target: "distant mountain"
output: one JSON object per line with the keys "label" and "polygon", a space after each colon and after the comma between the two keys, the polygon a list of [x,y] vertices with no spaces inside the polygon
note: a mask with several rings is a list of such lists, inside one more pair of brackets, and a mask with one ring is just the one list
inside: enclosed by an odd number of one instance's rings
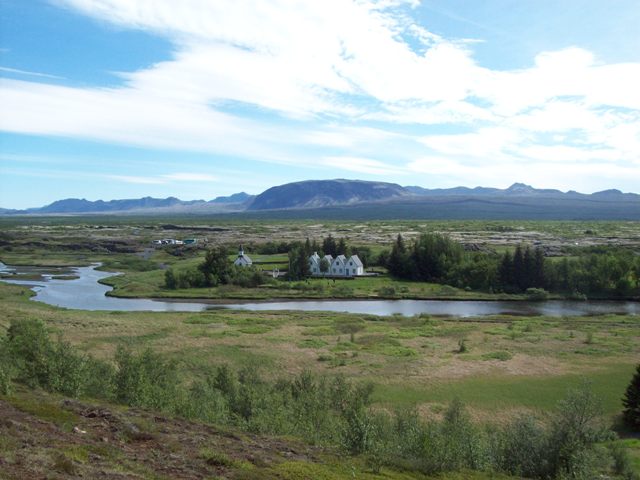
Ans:
{"label": "distant mountain", "polygon": [[417,195],[460,195],[483,196],[496,196],[509,195],[513,196],[542,195],[567,195],[560,191],[552,189],[537,189],[529,185],[522,183],[515,183],[506,189],[480,187],[470,188],[463,186],[445,189],[427,189],[417,186],[409,186],[404,188]]}
{"label": "distant mountain", "polygon": [[35,215],[63,215],[125,213],[219,213],[244,209],[244,206],[240,207],[243,197],[252,198],[246,194],[239,194],[238,201],[227,200],[233,197],[220,197],[212,202],[206,202],[202,200],[183,201],[175,197],[169,197],[164,199],[148,197],[137,199],[128,199],[105,201],[101,200],[93,201],[75,198],[59,200],[40,208],[32,208],[25,210],[14,210],[0,209],[0,215],[30,214]]}
{"label": "distant mountain", "polygon": [[244,203],[254,198],[254,195],[250,195],[245,192],[239,192],[241,193],[236,193],[229,196],[221,196],[217,197],[208,203],[219,203],[223,204],[236,203]]}
{"label": "distant mountain", "polygon": [[483,195],[501,194],[504,191],[496,188],[476,187],[475,188],[463,187],[463,186],[445,189],[428,189],[417,186],[408,186],[404,188],[416,195]]}
{"label": "distant mountain", "polygon": [[196,201],[184,202],[174,197],[169,197],[165,199],[160,199],[149,197],[145,197],[140,199],[129,199],[105,201],[101,200],[93,201],[89,201],[85,199],[70,199],[60,200],[39,209],[30,209],[30,211],[37,211],[37,213],[89,213],[106,212],[123,211],[154,208],[171,207],[176,205],[193,204],[200,201]]}
{"label": "distant mountain", "polygon": [[516,183],[505,189],[480,187],[470,188],[463,186],[445,189],[428,189],[417,186],[404,187],[391,183],[338,179],[334,180],[315,180],[291,183],[270,188],[255,197],[244,192],[226,196],[220,196],[210,201],[199,200],[183,201],[173,197],[162,199],[149,197],[111,201],[78,199],[60,200],[44,207],[25,210],[0,209],[0,215],[32,215],[137,214],[208,215],[231,214],[249,217],[280,218],[405,219],[463,219],[614,219],[640,220],[640,195],[612,189],[585,195],[574,191],[563,192],[552,189],[538,189],[522,183]]}
{"label": "distant mountain", "polygon": [[262,210],[314,208],[335,205],[347,205],[359,203],[386,200],[410,195],[410,192],[399,185],[390,183],[338,179],[336,180],[316,180],[291,183],[270,188],[254,198],[248,208],[250,210]]}

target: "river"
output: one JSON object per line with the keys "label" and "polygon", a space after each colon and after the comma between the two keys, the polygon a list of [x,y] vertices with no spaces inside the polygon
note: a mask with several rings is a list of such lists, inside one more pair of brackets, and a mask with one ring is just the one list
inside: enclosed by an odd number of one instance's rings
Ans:
{"label": "river", "polygon": [[[166,301],[147,299],[129,299],[105,296],[112,288],[97,282],[115,274],[96,270],[97,265],[70,268],[76,279],[56,279],[44,269],[23,269],[10,267],[0,263],[0,273],[18,272],[13,278],[1,280],[9,283],[29,286],[36,293],[32,300],[39,301],[47,304],[70,309],[117,311],[196,312],[214,309],[236,309],[256,311],[276,310],[324,311],[356,313],[383,316],[397,314],[408,316],[423,314],[469,317],[504,314],[514,315],[581,316],[604,314],[640,314],[640,303],[628,301],[567,301],[553,300],[541,302],[513,301],[410,300],[307,300],[248,302],[225,304],[197,301]],[[19,280],[20,273],[35,273],[42,274],[39,280]]]}

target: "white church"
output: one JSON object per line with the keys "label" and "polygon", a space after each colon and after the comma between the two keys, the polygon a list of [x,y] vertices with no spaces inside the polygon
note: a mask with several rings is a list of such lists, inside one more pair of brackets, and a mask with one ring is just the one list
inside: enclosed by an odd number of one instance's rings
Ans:
{"label": "white church", "polygon": [[[357,255],[353,255],[347,259],[345,255],[338,255],[335,259],[330,255],[326,255],[321,258],[315,251],[314,254],[309,257],[309,268],[312,276],[348,277],[360,276],[364,274],[364,267],[362,262]],[[323,259],[326,259],[329,266],[328,270],[324,272],[321,271],[320,264]]]}
{"label": "white church", "polygon": [[235,261],[234,260],[234,265],[244,267],[251,266],[253,262],[252,261],[250,257],[245,254],[242,245],[240,245],[238,255]]}

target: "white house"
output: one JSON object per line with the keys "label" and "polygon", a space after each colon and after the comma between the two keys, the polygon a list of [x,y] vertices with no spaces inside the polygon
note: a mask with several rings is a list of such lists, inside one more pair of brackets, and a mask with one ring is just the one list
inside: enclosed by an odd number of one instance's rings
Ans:
{"label": "white house", "polygon": [[252,260],[248,256],[244,254],[244,251],[242,245],[240,245],[239,250],[238,256],[234,262],[234,265],[244,267],[251,266],[252,264]]}
{"label": "white house", "polygon": [[352,255],[347,261],[345,265],[345,276],[358,276],[364,274],[364,267],[362,262],[357,255]]}
{"label": "white house", "polygon": [[310,256],[308,261],[309,265],[309,270],[312,276],[313,275],[318,275],[321,273],[320,268],[320,262],[321,260],[317,252],[315,252]]}
{"label": "white house", "polygon": [[330,276],[345,276],[345,267],[346,259],[345,255],[338,255],[331,264],[330,271]]}
{"label": "white house", "polygon": [[[330,255],[326,255],[322,258],[315,252],[308,259],[309,266],[309,270],[312,276],[323,276],[328,274],[331,275],[331,265],[333,261],[333,257]],[[322,272],[321,265],[322,260],[326,260],[328,265],[328,269],[326,272]]]}
{"label": "white house", "polygon": [[[364,270],[363,263],[356,254],[348,258],[344,255],[338,255],[335,259],[330,255],[326,255],[322,258],[315,252],[308,258],[309,270],[312,276],[349,277],[364,275]],[[328,272],[322,272],[320,266],[321,261],[326,260],[329,267]]]}

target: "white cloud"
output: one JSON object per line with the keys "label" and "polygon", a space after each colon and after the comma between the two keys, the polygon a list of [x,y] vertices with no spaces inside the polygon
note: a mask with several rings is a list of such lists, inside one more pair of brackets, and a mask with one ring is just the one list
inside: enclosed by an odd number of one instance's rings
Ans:
{"label": "white cloud", "polygon": [[173,173],[171,174],[164,174],[160,176],[163,178],[171,181],[194,182],[213,182],[218,181],[218,177],[210,174],[200,173]]}
{"label": "white cloud", "polygon": [[[412,171],[434,171],[468,183],[494,175],[528,176],[552,165],[559,174],[575,167],[584,176],[602,176],[603,169],[629,178],[628,165],[638,166],[640,134],[640,63],[608,64],[579,46],[539,53],[528,68],[516,70],[491,70],[476,63],[471,43],[435,34],[412,19],[401,1],[327,0],[322,2],[169,0],[54,0],[57,4],[119,27],[144,30],[168,38],[175,47],[171,58],[137,71],[121,73],[124,85],[112,88],[76,88],[6,79],[0,80],[0,129],[11,132],[70,137],[155,148],[206,152],[282,164],[335,169],[380,176],[403,175],[407,164]],[[149,177],[154,181],[198,181],[195,174],[179,173],[169,177]],[[448,125],[448,134],[427,134],[429,125]],[[417,40],[417,46],[406,41],[407,36]],[[553,181],[541,174],[545,186]]]}
{"label": "white cloud", "polygon": [[29,71],[13,68],[0,66],[0,71],[4,72],[17,74],[22,75],[33,76],[45,78],[58,79],[64,79],[64,77],[59,76],[45,73]]}
{"label": "white cloud", "polygon": [[107,175],[105,177],[111,180],[127,183],[136,184],[163,184],[167,182],[162,179],[155,177],[134,176],[126,175]]}
{"label": "white cloud", "polygon": [[388,175],[406,173],[403,169],[397,167],[377,160],[372,159],[348,156],[340,156],[338,157],[324,157],[320,162],[324,165],[332,168],[375,175]]}

